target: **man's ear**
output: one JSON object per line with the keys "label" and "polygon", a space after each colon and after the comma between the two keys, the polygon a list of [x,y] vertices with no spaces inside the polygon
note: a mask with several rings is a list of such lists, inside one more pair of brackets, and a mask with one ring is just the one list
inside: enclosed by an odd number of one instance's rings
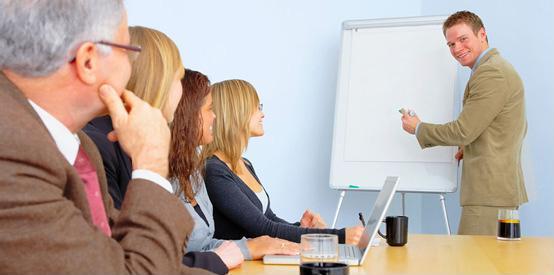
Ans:
{"label": "man's ear", "polygon": [[89,85],[95,84],[97,80],[98,68],[98,50],[95,44],[91,42],[84,42],[77,50],[75,59],[76,73],[78,78],[83,82]]}
{"label": "man's ear", "polygon": [[479,37],[481,40],[481,42],[486,42],[487,40],[487,35],[485,29],[482,27],[481,27],[478,32]]}

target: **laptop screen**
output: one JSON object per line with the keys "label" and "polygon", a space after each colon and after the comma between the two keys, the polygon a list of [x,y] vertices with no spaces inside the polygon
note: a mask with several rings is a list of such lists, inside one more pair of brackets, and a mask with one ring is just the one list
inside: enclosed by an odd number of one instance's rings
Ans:
{"label": "laptop screen", "polygon": [[392,177],[387,177],[383,186],[377,198],[370,215],[363,234],[358,244],[358,248],[359,248],[363,255],[361,262],[365,257],[369,243],[373,240],[389,206],[397,187],[398,183],[398,177]]}

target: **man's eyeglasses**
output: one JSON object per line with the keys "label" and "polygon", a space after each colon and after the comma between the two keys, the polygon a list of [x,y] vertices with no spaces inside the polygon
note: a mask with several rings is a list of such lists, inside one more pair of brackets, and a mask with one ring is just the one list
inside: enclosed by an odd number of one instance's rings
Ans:
{"label": "man's eyeglasses", "polygon": [[114,47],[122,49],[126,51],[131,61],[135,61],[142,50],[140,46],[120,44],[102,40],[95,42],[95,44],[99,44],[107,46]]}
{"label": "man's eyeglasses", "polygon": [[[142,49],[140,46],[131,45],[127,45],[115,43],[103,40],[100,40],[93,43],[97,44],[118,48],[123,50],[126,51],[130,61],[135,61],[138,57]],[[76,57],[73,57],[70,61],[69,63],[71,63],[75,61]]]}

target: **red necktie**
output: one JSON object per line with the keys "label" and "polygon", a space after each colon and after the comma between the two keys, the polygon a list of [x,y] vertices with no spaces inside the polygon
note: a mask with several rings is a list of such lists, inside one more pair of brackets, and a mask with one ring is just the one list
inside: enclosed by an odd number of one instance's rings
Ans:
{"label": "red necktie", "polygon": [[86,194],[94,225],[100,229],[106,236],[111,236],[111,232],[106,214],[105,208],[103,203],[98,179],[96,171],[82,147],[80,146],[74,166],[82,180],[84,184]]}

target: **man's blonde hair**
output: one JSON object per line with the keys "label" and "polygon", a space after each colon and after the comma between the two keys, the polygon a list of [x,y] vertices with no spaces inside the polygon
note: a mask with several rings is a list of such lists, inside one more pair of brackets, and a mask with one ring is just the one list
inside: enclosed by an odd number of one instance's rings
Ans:
{"label": "man's blonde hair", "polygon": [[169,91],[177,71],[181,72],[179,79],[183,77],[184,71],[182,61],[177,47],[173,41],[162,32],[152,29],[140,26],[129,27],[130,38],[131,44],[141,46],[142,50],[136,60],[132,62],[132,71],[130,79],[127,85],[127,89],[131,91],[154,107],[162,110],[167,102]]}
{"label": "man's blonde hair", "polygon": [[[485,29],[484,25],[482,21],[479,16],[472,12],[464,10],[465,11],[459,11],[455,13],[450,15],[445,21],[442,28],[443,30],[443,35],[447,36],[446,35],[446,31],[450,28],[458,24],[462,24],[463,23],[468,25],[472,30],[475,35],[477,35],[481,28]],[[488,37],[487,40],[488,43]]]}
{"label": "man's blonde hair", "polygon": [[229,162],[234,173],[240,172],[238,166],[240,159],[248,144],[248,139],[250,136],[250,121],[252,116],[257,110],[259,103],[259,97],[254,87],[245,80],[226,80],[212,85],[212,90],[213,108],[216,118],[213,127],[213,134],[214,138],[213,142],[205,146],[203,153],[204,158],[210,157],[217,151],[223,153]]}

